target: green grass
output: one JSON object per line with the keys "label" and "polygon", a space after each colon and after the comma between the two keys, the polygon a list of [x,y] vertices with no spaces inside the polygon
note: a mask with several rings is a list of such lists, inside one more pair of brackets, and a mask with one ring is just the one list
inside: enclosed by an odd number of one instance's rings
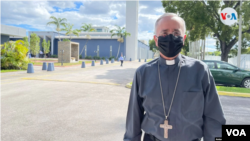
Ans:
{"label": "green grass", "polygon": [[[243,93],[247,93],[250,94],[250,89],[239,87],[232,87],[220,86],[216,86],[217,91],[233,92]],[[132,82],[129,83],[132,85]]]}
{"label": "green grass", "polygon": [[[82,61],[77,61],[79,62],[71,63],[63,63],[63,66],[67,66],[80,65],[82,64]],[[36,62],[30,61],[34,64],[32,65],[43,65],[43,62]],[[59,62],[55,63],[54,62],[54,66],[61,66],[61,63],[57,63]],[[93,62],[91,61],[85,61],[86,64],[89,63]],[[98,63],[98,62],[99,61],[95,62]]]}
{"label": "green grass", "polygon": [[32,61],[37,61],[35,60],[39,61],[37,60],[42,61],[54,61],[59,59],[57,58],[53,58],[55,59],[51,58],[47,59],[49,58],[44,59],[46,58],[28,58]]}
{"label": "green grass", "polygon": [[11,72],[22,71],[27,71],[25,70],[15,70],[11,69],[13,70],[1,70],[1,73]]}
{"label": "green grass", "polygon": [[219,91],[234,92],[245,93],[249,93],[250,95],[250,89],[238,87],[232,87],[220,86],[216,86],[218,92]]}
{"label": "green grass", "polygon": [[147,59],[147,62],[149,62],[153,60],[154,59]]}

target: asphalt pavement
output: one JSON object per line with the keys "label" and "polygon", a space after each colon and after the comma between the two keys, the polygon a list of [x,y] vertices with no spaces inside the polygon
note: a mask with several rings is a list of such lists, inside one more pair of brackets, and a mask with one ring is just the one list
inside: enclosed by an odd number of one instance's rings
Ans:
{"label": "asphalt pavement", "polygon": [[[88,64],[85,69],[78,66],[64,68],[60,67],[55,67],[55,71],[51,72],[43,71],[41,66],[34,66],[35,74],[28,74],[25,71],[21,72],[1,73],[1,79],[1,137],[2,141],[67,141],[71,140],[76,141],[118,141],[122,140],[125,130],[125,125],[130,89],[124,87],[126,84],[132,81],[136,69],[145,62],[131,62],[125,61],[122,68],[119,63],[99,65],[92,67]],[[220,96],[220,98],[227,121],[227,124],[250,124],[250,98],[224,96]]]}

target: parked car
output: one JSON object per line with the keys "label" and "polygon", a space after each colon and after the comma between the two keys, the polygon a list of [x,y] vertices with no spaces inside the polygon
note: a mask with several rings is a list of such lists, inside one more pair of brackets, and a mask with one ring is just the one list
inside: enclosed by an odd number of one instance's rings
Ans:
{"label": "parked car", "polygon": [[216,84],[231,85],[233,85],[241,87],[250,88],[250,71],[244,70],[237,67],[226,62],[213,60],[201,60],[207,64],[214,78]]}

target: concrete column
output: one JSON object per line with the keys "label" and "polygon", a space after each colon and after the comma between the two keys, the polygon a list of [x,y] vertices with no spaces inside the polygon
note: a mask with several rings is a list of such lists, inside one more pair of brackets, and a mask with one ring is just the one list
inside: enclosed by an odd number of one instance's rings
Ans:
{"label": "concrete column", "polygon": [[138,8],[139,2],[137,1],[126,1],[126,31],[130,33],[131,35],[132,36],[127,36],[126,41],[126,58],[130,59],[131,58],[132,60],[136,60],[137,58],[138,39]]}

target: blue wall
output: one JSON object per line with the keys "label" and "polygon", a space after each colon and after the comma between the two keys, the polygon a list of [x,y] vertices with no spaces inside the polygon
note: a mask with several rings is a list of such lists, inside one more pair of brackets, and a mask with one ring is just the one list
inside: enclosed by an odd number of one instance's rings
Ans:
{"label": "blue wall", "polygon": [[1,33],[1,44],[3,44],[8,41],[9,41],[9,36],[7,35],[2,35]]}
{"label": "blue wall", "polygon": [[[99,45],[99,56],[102,57],[110,57],[110,46],[112,46],[112,56],[115,56],[116,58],[117,54],[119,45],[119,42],[116,40],[118,39],[90,39],[92,40],[88,40],[87,45],[87,56],[93,56],[91,57],[98,55],[93,51],[97,50],[97,45]],[[79,43],[79,53],[82,51],[82,57],[85,57],[85,50],[82,50],[87,40],[85,39],[73,39],[70,41]],[[118,57],[123,53],[124,57],[126,54],[125,50],[126,51],[124,46],[126,45],[126,40],[124,40],[124,42],[120,44],[120,49]],[[55,39],[54,42],[54,54],[58,55],[58,39]]]}

